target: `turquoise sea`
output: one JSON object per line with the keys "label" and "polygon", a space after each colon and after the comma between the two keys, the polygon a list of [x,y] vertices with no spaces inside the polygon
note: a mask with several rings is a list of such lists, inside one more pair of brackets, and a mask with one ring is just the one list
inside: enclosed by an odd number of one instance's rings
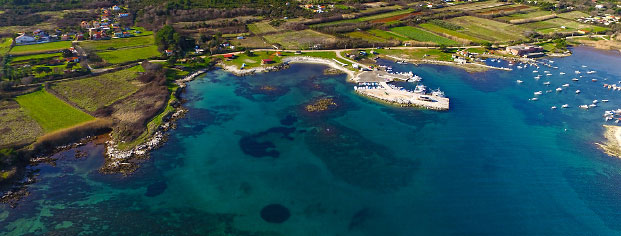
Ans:
{"label": "turquoise sea", "polygon": [[[457,68],[432,65],[402,65],[381,61],[399,71],[412,71],[423,78],[423,83],[431,88],[441,88],[451,99],[451,111],[441,112],[386,106],[356,95],[344,75],[326,76],[322,74],[324,66],[296,64],[284,71],[240,77],[219,70],[211,71],[190,83],[184,95],[189,112],[169,134],[168,142],[152,154],[136,173],[128,177],[98,174],[104,147],[91,144],[57,154],[57,165],[43,164],[35,166],[37,182],[28,186],[30,194],[14,208],[0,205],[0,230],[6,235],[396,235],[621,235],[621,159],[604,155],[594,143],[603,141],[603,111],[621,108],[621,92],[602,88],[603,83],[617,83],[621,78],[621,56],[616,53],[576,47],[573,56],[553,59],[558,69],[542,67],[535,74],[531,68],[469,74]],[[321,98],[332,98],[337,107],[325,112],[306,113],[305,106]],[[589,110],[578,109],[578,105],[591,103],[594,99],[611,101]],[[566,83],[571,85],[562,92],[545,93]],[[536,90],[544,93],[538,101],[528,101]],[[88,152],[86,157],[74,158],[77,150]],[[568,103],[571,108],[559,108]],[[538,81],[532,77],[542,74]],[[506,63],[487,62],[494,65]]]}

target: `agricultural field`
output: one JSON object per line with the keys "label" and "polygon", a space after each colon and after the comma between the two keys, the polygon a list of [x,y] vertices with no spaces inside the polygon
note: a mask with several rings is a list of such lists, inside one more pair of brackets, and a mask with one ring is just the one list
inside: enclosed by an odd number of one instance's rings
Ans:
{"label": "agricultural field", "polygon": [[399,27],[393,28],[390,30],[414,40],[424,42],[432,42],[438,44],[453,45],[457,45],[458,43],[454,41],[444,37],[436,35],[418,28],[408,26]]}
{"label": "agricultural field", "polygon": [[518,13],[522,12],[531,11],[536,11],[538,8],[532,6],[520,5],[506,5],[504,6],[496,7],[488,9],[477,11],[477,14],[484,15],[509,14]]}
{"label": "agricultural field", "polygon": [[230,40],[231,44],[237,46],[241,46],[247,48],[265,48],[270,46],[262,37],[256,36],[252,36],[250,37],[246,37],[243,39],[234,39]]}
{"label": "agricultural field", "polygon": [[344,34],[351,38],[359,38],[369,42],[376,42],[380,43],[388,41],[387,40],[387,39],[380,37],[374,35],[364,31],[356,31]]}
{"label": "agricultural field", "polygon": [[591,25],[585,24],[571,20],[566,19],[562,18],[556,18],[543,21],[524,24],[522,26],[526,27],[535,31],[542,34],[545,34],[557,32],[575,32],[579,30],[585,30],[590,31],[599,32],[607,30],[607,28]]}
{"label": "agricultural field", "polygon": [[56,42],[45,43],[37,44],[26,45],[14,46],[10,51],[10,55],[19,55],[38,54],[42,53],[59,51],[65,49],[70,48],[72,45],[70,41],[58,41]]}
{"label": "agricultural field", "polygon": [[101,51],[102,50],[118,49],[122,48],[131,47],[147,46],[154,45],[154,37],[131,37],[129,38],[123,38],[107,40],[96,40],[80,41],[80,46],[87,50]]}
{"label": "agricultural field", "polygon": [[351,19],[329,22],[319,24],[311,25],[314,27],[321,27],[328,26],[337,25],[345,23],[353,23],[360,22],[371,21],[388,18],[392,17],[411,13],[413,11],[410,9],[406,9],[404,10],[397,10],[385,13],[378,14],[352,19]]}
{"label": "agricultural field", "polygon": [[589,15],[585,13],[578,11],[570,11],[572,12],[567,12],[558,14],[558,17],[566,19],[574,20],[580,18],[584,17],[588,17]]}
{"label": "agricultural field", "polygon": [[380,30],[378,29],[370,29],[372,30],[368,30],[367,32],[381,38],[392,40],[394,39],[395,40],[406,41],[410,39],[406,37],[395,33],[393,32]]}
{"label": "agricultural field", "polygon": [[23,109],[21,109],[18,103],[14,101],[0,101],[0,123],[4,125],[0,130],[0,148],[15,145],[29,143],[35,141],[36,137],[43,135],[43,130],[36,121],[29,116]]}
{"label": "agricultural field", "polygon": [[522,39],[524,38],[523,33],[526,29],[519,26],[504,23],[492,20],[469,16],[464,16],[446,20],[449,22],[464,27],[459,32],[478,38],[492,42],[502,42]]}
{"label": "agricultural field", "polygon": [[248,30],[255,34],[262,34],[274,32],[278,31],[279,30],[268,23],[270,22],[266,21],[261,21],[263,22],[259,22],[248,25]]}
{"label": "agricultural field", "polygon": [[140,47],[134,48],[129,48],[114,50],[96,52],[98,56],[108,63],[113,64],[117,64],[151,58],[156,57],[162,55],[158,50],[157,46],[153,45],[153,46]]}
{"label": "agricultural field", "polygon": [[6,55],[9,51],[11,49],[11,45],[13,40],[10,38],[1,38],[0,41],[0,56]]}
{"label": "agricultural field", "polygon": [[480,39],[460,32],[453,30],[447,29],[445,28],[432,23],[424,23],[419,25],[419,27],[440,35],[444,34],[468,41],[473,42],[479,43],[485,41],[485,40]]}
{"label": "agricultural field", "polygon": [[223,64],[224,63],[228,65],[233,65],[240,69],[243,64],[246,64],[246,68],[249,68],[261,66],[261,59],[271,59],[275,62],[272,64],[277,64],[282,62],[282,57],[294,55],[292,52],[282,52],[280,57],[275,52],[271,51],[255,51],[251,57],[243,53],[236,54],[236,58],[231,60],[223,60]]}
{"label": "agricultural field", "polygon": [[48,60],[62,57],[62,53],[48,53],[44,54],[36,54],[24,56],[11,57],[11,64],[20,63],[22,63],[33,60]]}
{"label": "agricultural field", "polygon": [[443,8],[437,9],[439,11],[451,10],[468,11],[473,11],[502,6],[506,5],[510,5],[511,4],[506,2],[490,1],[481,1],[483,2],[479,2],[467,4],[463,4],[451,6]]}
{"label": "agricultural field", "polygon": [[526,13],[520,13],[514,14],[507,16],[499,17],[496,19],[508,20],[506,21],[516,20],[533,18],[540,17],[544,16],[555,15],[553,12],[547,11],[535,11]]}
{"label": "agricultural field", "polygon": [[448,52],[443,52],[438,49],[409,49],[405,50],[393,49],[389,50],[385,49],[378,49],[377,52],[381,55],[390,55],[399,57],[404,58],[418,60],[424,59],[431,60],[452,61],[452,53]]}
{"label": "agricultural field", "polygon": [[264,36],[267,41],[271,43],[277,43],[281,45],[286,49],[307,49],[317,44],[322,44],[336,41],[335,37],[330,35],[324,34],[308,29],[307,30],[286,32],[277,34],[273,34]]}
{"label": "agricultural field", "polygon": [[15,99],[28,115],[36,121],[43,129],[46,133],[60,129],[70,127],[74,125],[94,119],[95,118],[67,104],[58,98],[44,90],[40,90],[26,95],[19,96]]}
{"label": "agricultural field", "polygon": [[112,104],[117,101],[127,97],[137,91],[143,84],[135,80],[139,72],[143,72],[142,66],[136,66],[131,68],[119,71],[88,78],[63,82],[53,84],[51,88],[59,95],[64,97],[71,102],[84,109],[92,112],[98,109]]}

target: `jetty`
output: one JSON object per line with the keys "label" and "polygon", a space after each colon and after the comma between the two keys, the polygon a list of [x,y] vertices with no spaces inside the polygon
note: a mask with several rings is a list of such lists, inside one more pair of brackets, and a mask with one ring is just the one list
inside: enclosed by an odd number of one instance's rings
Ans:
{"label": "jetty", "polygon": [[444,97],[443,93],[439,91],[435,91],[429,94],[425,93],[425,91],[411,91],[389,84],[396,79],[408,81],[409,76],[402,74],[393,74],[381,71],[371,71],[360,73],[355,80],[359,85],[354,87],[356,92],[364,96],[403,106],[408,106],[419,107],[434,110],[449,110],[449,98]]}

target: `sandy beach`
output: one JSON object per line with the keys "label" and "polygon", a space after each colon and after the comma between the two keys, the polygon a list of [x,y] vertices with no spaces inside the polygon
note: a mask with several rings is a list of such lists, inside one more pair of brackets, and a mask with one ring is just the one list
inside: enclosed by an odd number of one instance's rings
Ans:
{"label": "sandy beach", "polygon": [[[313,57],[303,56],[295,56],[291,57],[287,57],[283,59],[283,62],[291,64],[296,63],[300,63],[321,64],[326,65],[332,68],[342,71],[348,75],[348,80],[352,80],[355,76],[355,72],[351,71],[331,60]],[[257,67],[245,69],[239,69],[238,67],[230,65],[225,65],[221,63],[220,65],[223,69],[232,73],[239,76],[257,73],[272,71],[277,68],[277,66],[261,67]]]}

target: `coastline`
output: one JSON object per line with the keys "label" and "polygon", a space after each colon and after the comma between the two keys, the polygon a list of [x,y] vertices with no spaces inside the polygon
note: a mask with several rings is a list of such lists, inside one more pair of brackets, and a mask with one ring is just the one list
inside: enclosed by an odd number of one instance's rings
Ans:
{"label": "coastline", "polygon": [[475,63],[471,63],[461,64],[453,62],[445,61],[432,60],[422,59],[421,60],[417,59],[408,59],[390,55],[384,56],[392,60],[403,61],[409,62],[415,64],[431,64],[440,65],[451,66],[463,69],[470,73],[479,72],[485,72],[491,69],[511,71],[513,69],[507,68],[503,68],[486,65],[479,64]]}
{"label": "coastline", "polygon": [[602,143],[595,143],[602,151],[609,155],[614,157],[621,158],[621,126],[607,125],[603,125],[604,129],[604,136],[607,140]]}
{"label": "coastline", "polygon": [[222,69],[231,73],[238,76],[243,76],[258,73],[271,72],[280,70],[285,69],[287,64],[303,63],[312,64],[320,64],[325,65],[338,70],[342,71],[348,75],[347,81],[352,82],[355,76],[355,72],[351,71],[336,63],[327,59],[320,58],[307,56],[293,56],[284,58],[282,64],[273,66],[263,66],[245,69],[240,69],[235,66],[231,65],[225,65],[222,63],[218,64]]}

